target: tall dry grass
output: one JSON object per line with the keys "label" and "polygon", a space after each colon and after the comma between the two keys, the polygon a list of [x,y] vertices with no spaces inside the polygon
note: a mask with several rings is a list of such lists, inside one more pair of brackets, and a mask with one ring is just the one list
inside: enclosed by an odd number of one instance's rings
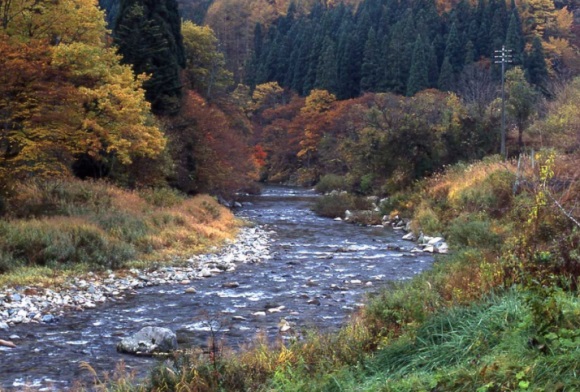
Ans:
{"label": "tall dry grass", "polygon": [[130,263],[143,265],[150,262],[157,262],[191,256],[232,238],[239,224],[231,212],[221,206],[211,197],[202,195],[191,198],[169,189],[150,189],[138,191],[123,190],[107,183],[71,179],[59,180],[18,184],[7,201],[7,212],[0,221],[0,284],[9,283],[12,278],[22,282],[25,268],[35,272],[39,267],[53,270],[72,269],[97,270],[123,268]]}

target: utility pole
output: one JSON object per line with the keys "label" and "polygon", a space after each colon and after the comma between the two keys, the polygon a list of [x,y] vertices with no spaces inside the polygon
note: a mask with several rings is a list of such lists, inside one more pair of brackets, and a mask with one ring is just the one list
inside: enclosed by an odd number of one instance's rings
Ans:
{"label": "utility pole", "polygon": [[512,63],[513,57],[511,54],[512,50],[507,49],[503,45],[501,50],[495,50],[494,52],[495,64],[501,64],[501,95],[502,107],[501,130],[501,143],[500,152],[501,156],[505,159],[507,158],[506,149],[506,130],[505,107],[505,67],[506,63]]}

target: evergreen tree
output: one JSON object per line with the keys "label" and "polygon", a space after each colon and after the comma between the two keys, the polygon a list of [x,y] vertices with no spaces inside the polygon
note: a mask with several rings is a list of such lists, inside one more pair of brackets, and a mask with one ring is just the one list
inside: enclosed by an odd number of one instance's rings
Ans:
{"label": "evergreen tree", "polygon": [[294,65],[294,70],[290,87],[300,94],[305,94],[304,85],[309,66],[309,57],[313,40],[308,39],[310,38],[312,33],[312,29],[310,24],[305,24],[299,36],[301,38],[297,41],[301,43],[297,49],[296,62]]}
{"label": "evergreen tree", "polygon": [[392,29],[386,60],[386,66],[387,72],[386,76],[388,90],[404,95],[407,91],[407,85],[409,78],[409,74],[412,61],[414,46],[415,41],[410,41],[411,38],[417,36],[414,26],[413,13],[408,9],[405,15]]}
{"label": "evergreen tree", "polygon": [[426,55],[426,49],[421,35],[418,35],[414,45],[413,56],[407,86],[407,96],[411,96],[424,89],[429,87],[428,70],[428,65]]}
{"label": "evergreen tree", "polygon": [[446,91],[451,90],[454,84],[454,78],[453,69],[449,60],[446,56],[442,64],[440,74],[439,73],[438,86],[439,90]]}
{"label": "evergreen tree", "polygon": [[181,23],[176,0],[122,0],[120,4],[119,15],[114,28],[114,40],[117,45],[125,63],[132,64],[136,74],[146,73],[151,74],[151,78],[144,83],[147,100],[151,103],[153,112],[162,115],[169,115],[176,114],[180,106],[181,89],[180,74],[181,69],[185,67],[185,58],[181,32]]}
{"label": "evergreen tree", "polygon": [[308,70],[305,77],[304,81],[303,90],[303,94],[307,95],[315,87],[316,83],[316,79],[322,52],[323,48],[323,43],[324,37],[322,36],[323,32],[321,26],[319,25],[312,39],[312,43],[310,52],[308,58]]}
{"label": "evergreen tree", "polygon": [[360,84],[361,91],[375,91],[379,81],[380,63],[379,49],[376,34],[374,28],[370,28],[364,49],[364,54],[361,69],[361,86]]}
{"label": "evergreen tree", "polygon": [[[491,45],[491,50],[499,50],[504,45],[504,41],[506,36],[504,18],[504,13],[501,7],[495,10],[490,30],[490,34],[489,41]],[[504,4],[506,3],[502,0],[499,2]]]}
{"label": "evergreen tree", "polygon": [[[360,91],[360,77],[361,65],[363,54],[363,44],[359,43],[357,34],[352,34],[352,29],[346,27],[342,29],[339,41],[338,69],[339,87],[336,95],[341,99],[356,97]],[[353,24],[347,22],[349,26]]]}
{"label": "evergreen tree", "polygon": [[259,23],[257,23],[254,29],[254,33],[253,52],[251,60],[248,63],[246,69],[246,78],[245,83],[253,90],[258,83],[257,78],[258,69],[260,65],[260,59],[262,54],[263,46],[262,25]]}
{"label": "evergreen tree", "polygon": [[431,45],[426,45],[426,51],[427,49],[426,55],[428,67],[428,75],[429,87],[436,88],[438,84],[439,70],[437,58],[433,44],[429,44]]}
{"label": "evergreen tree", "polygon": [[470,40],[466,43],[465,50],[465,60],[463,64],[468,65],[474,62],[476,58],[475,49],[473,42]]}
{"label": "evergreen tree", "polygon": [[479,49],[477,44],[478,40],[479,25],[474,15],[469,25],[466,37],[468,43],[470,40],[473,46],[473,57],[474,61],[478,59],[479,59],[480,55],[478,49]]}
{"label": "evergreen tree", "polygon": [[335,43],[327,36],[323,42],[323,51],[318,66],[315,85],[316,88],[326,90],[334,94],[337,90],[338,71],[335,50]]}
{"label": "evergreen tree", "polygon": [[526,62],[526,73],[529,81],[533,84],[539,86],[543,86],[544,82],[545,82],[548,75],[546,63],[542,44],[540,38],[536,36],[532,43],[532,48]]}
{"label": "evergreen tree", "polygon": [[491,0],[487,5],[481,0],[478,6],[477,14],[480,18],[479,27],[476,43],[476,49],[479,56],[491,57],[493,51],[490,40],[490,29],[493,21],[493,17],[494,9],[491,5]]}
{"label": "evergreen tree", "polygon": [[522,30],[521,21],[516,7],[511,11],[511,15],[506,37],[505,44],[506,48],[512,50],[513,62],[514,65],[519,65],[523,64],[523,56],[525,44]]}
{"label": "evergreen tree", "polygon": [[106,14],[105,18],[108,26],[113,26],[114,22],[118,16],[120,4],[120,0],[99,0],[98,3],[100,8],[104,10]]}
{"label": "evergreen tree", "polygon": [[465,57],[464,49],[461,43],[461,40],[455,23],[453,23],[447,38],[447,40],[445,52],[445,56],[449,61],[453,69],[454,73],[458,73],[461,71]]}

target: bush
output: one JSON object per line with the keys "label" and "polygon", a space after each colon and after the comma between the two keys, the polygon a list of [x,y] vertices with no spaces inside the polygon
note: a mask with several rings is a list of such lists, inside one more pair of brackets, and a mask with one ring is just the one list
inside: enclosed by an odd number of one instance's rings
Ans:
{"label": "bush", "polygon": [[494,217],[500,217],[508,211],[513,201],[513,188],[516,177],[514,173],[506,167],[499,163],[485,161],[481,163],[469,166],[460,171],[461,166],[455,170],[451,170],[443,182],[451,182],[447,195],[450,204],[455,210],[466,212],[476,212],[485,211]]}
{"label": "bush", "polygon": [[448,229],[448,239],[450,243],[456,246],[471,247],[493,251],[499,251],[502,243],[502,238],[499,234],[495,233],[492,223],[479,215],[475,214],[471,214],[458,217],[451,222]]}
{"label": "bush", "polygon": [[414,195],[410,193],[406,193],[398,192],[387,198],[382,201],[379,206],[382,215],[390,215],[393,211],[397,211],[401,215],[408,217],[412,215],[416,201]]}
{"label": "bush", "polygon": [[313,208],[316,213],[322,216],[334,218],[335,217],[340,217],[344,218],[345,212],[347,210],[368,210],[372,208],[372,203],[365,198],[356,196],[345,192],[336,192],[318,198]]}
{"label": "bush", "polygon": [[148,223],[141,217],[122,212],[117,212],[97,216],[92,219],[112,237],[125,242],[132,243],[136,243],[140,241],[149,234],[151,233],[151,229]]}
{"label": "bush", "polygon": [[348,190],[348,185],[345,177],[334,174],[327,174],[322,176],[319,181],[316,185],[316,192],[323,194],[329,193],[334,190],[339,191],[344,191]]}
{"label": "bush", "polygon": [[360,190],[363,195],[368,195],[372,193],[374,189],[374,179],[375,181],[374,174],[370,173],[361,177],[360,184]]}
{"label": "bush", "polygon": [[139,191],[140,196],[144,199],[150,204],[156,207],[172,207],[177,205],[185,200],[185,196],[177,190],[170,188],[150,188]]}
{"label": "bush", "polygon": [[425,233],[431,235],[441,235],[443,231],[444,227],[438,215],[431,207],[427,202],[422,202],[417,208],[414,215],[412,223],[414,232],[415,231],[421,230]]}

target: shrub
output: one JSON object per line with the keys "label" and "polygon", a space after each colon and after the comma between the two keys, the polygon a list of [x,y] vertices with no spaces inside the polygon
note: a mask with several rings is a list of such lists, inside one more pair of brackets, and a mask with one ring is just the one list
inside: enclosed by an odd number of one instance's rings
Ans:
{"label": "shrub", "polygon": [[150,204],[157,207],[172,207],[184,201],[185,197],[182,193],[177,190],[170,188],[149,188],[140,191],[139,194],[144,199]]}
{"label": "shrub", "polygon": [[98,226],[104,229],[107,233],[109,235],[119,240],[130,243],[135,243],[140,241],[151,232],[151,228],[143,216],[137,216],[120,211],[97,216],[91,219],[96,222]]}
{"label": "shrub", "polygon": [[9,272],[15,269],[20,266],[21,266],[21,262],[17,260],[14,259],[12,254],[1,249],[0,250],[0,274]]}
{"label": "shrub", "polygon": [[494,251],[499,251],[502,241],[502,237],[496,233],[491,222],[478,214],[463,215],[453,220],[450,224],[448,230],[448,238],[449,242],[456,246],[473,247]]}
{"label": "shrub", "polygon": [[420,230],[430,235],[438,235],[442,234],[444,228],[443,224],[435,211],[431,207],[427,202],[422,202],[415,211],[412,223],[414,232]]}
{"label": "shrub", "polygon": [[318,198],[313,208],[316,213],[322,216],[329,217],[340,217],[344,218],[345,212],[347,210],[368,210],[372,208],[372,203],[365,198],[356,196],[345,192],[336,192]]}
{"label": "shrub", "polygon": [[401,215],[409,217],[411,216],[414,210],[416,203],[416,198],[414,194],[408,193],[398,192],[387,198],[382,201],[379,206],[382,215],[390,215],[393,211],[397,211]]}
{"label": "shrub", "polygon": [[348,190],[348,185],[345,177],[334,174],[327,174],[322,176],[319,181],[316,185],[316,192],[323,194],[329,193],[334,190],[339,191],[344,191]]}
{"label": "shrub", "polygon": [[360,184],[360,190],[363,195],[368,195],[372,193],[374,188],[374,179],[375,181],[374,174],[371,173],[364,175],[361,177]]}

